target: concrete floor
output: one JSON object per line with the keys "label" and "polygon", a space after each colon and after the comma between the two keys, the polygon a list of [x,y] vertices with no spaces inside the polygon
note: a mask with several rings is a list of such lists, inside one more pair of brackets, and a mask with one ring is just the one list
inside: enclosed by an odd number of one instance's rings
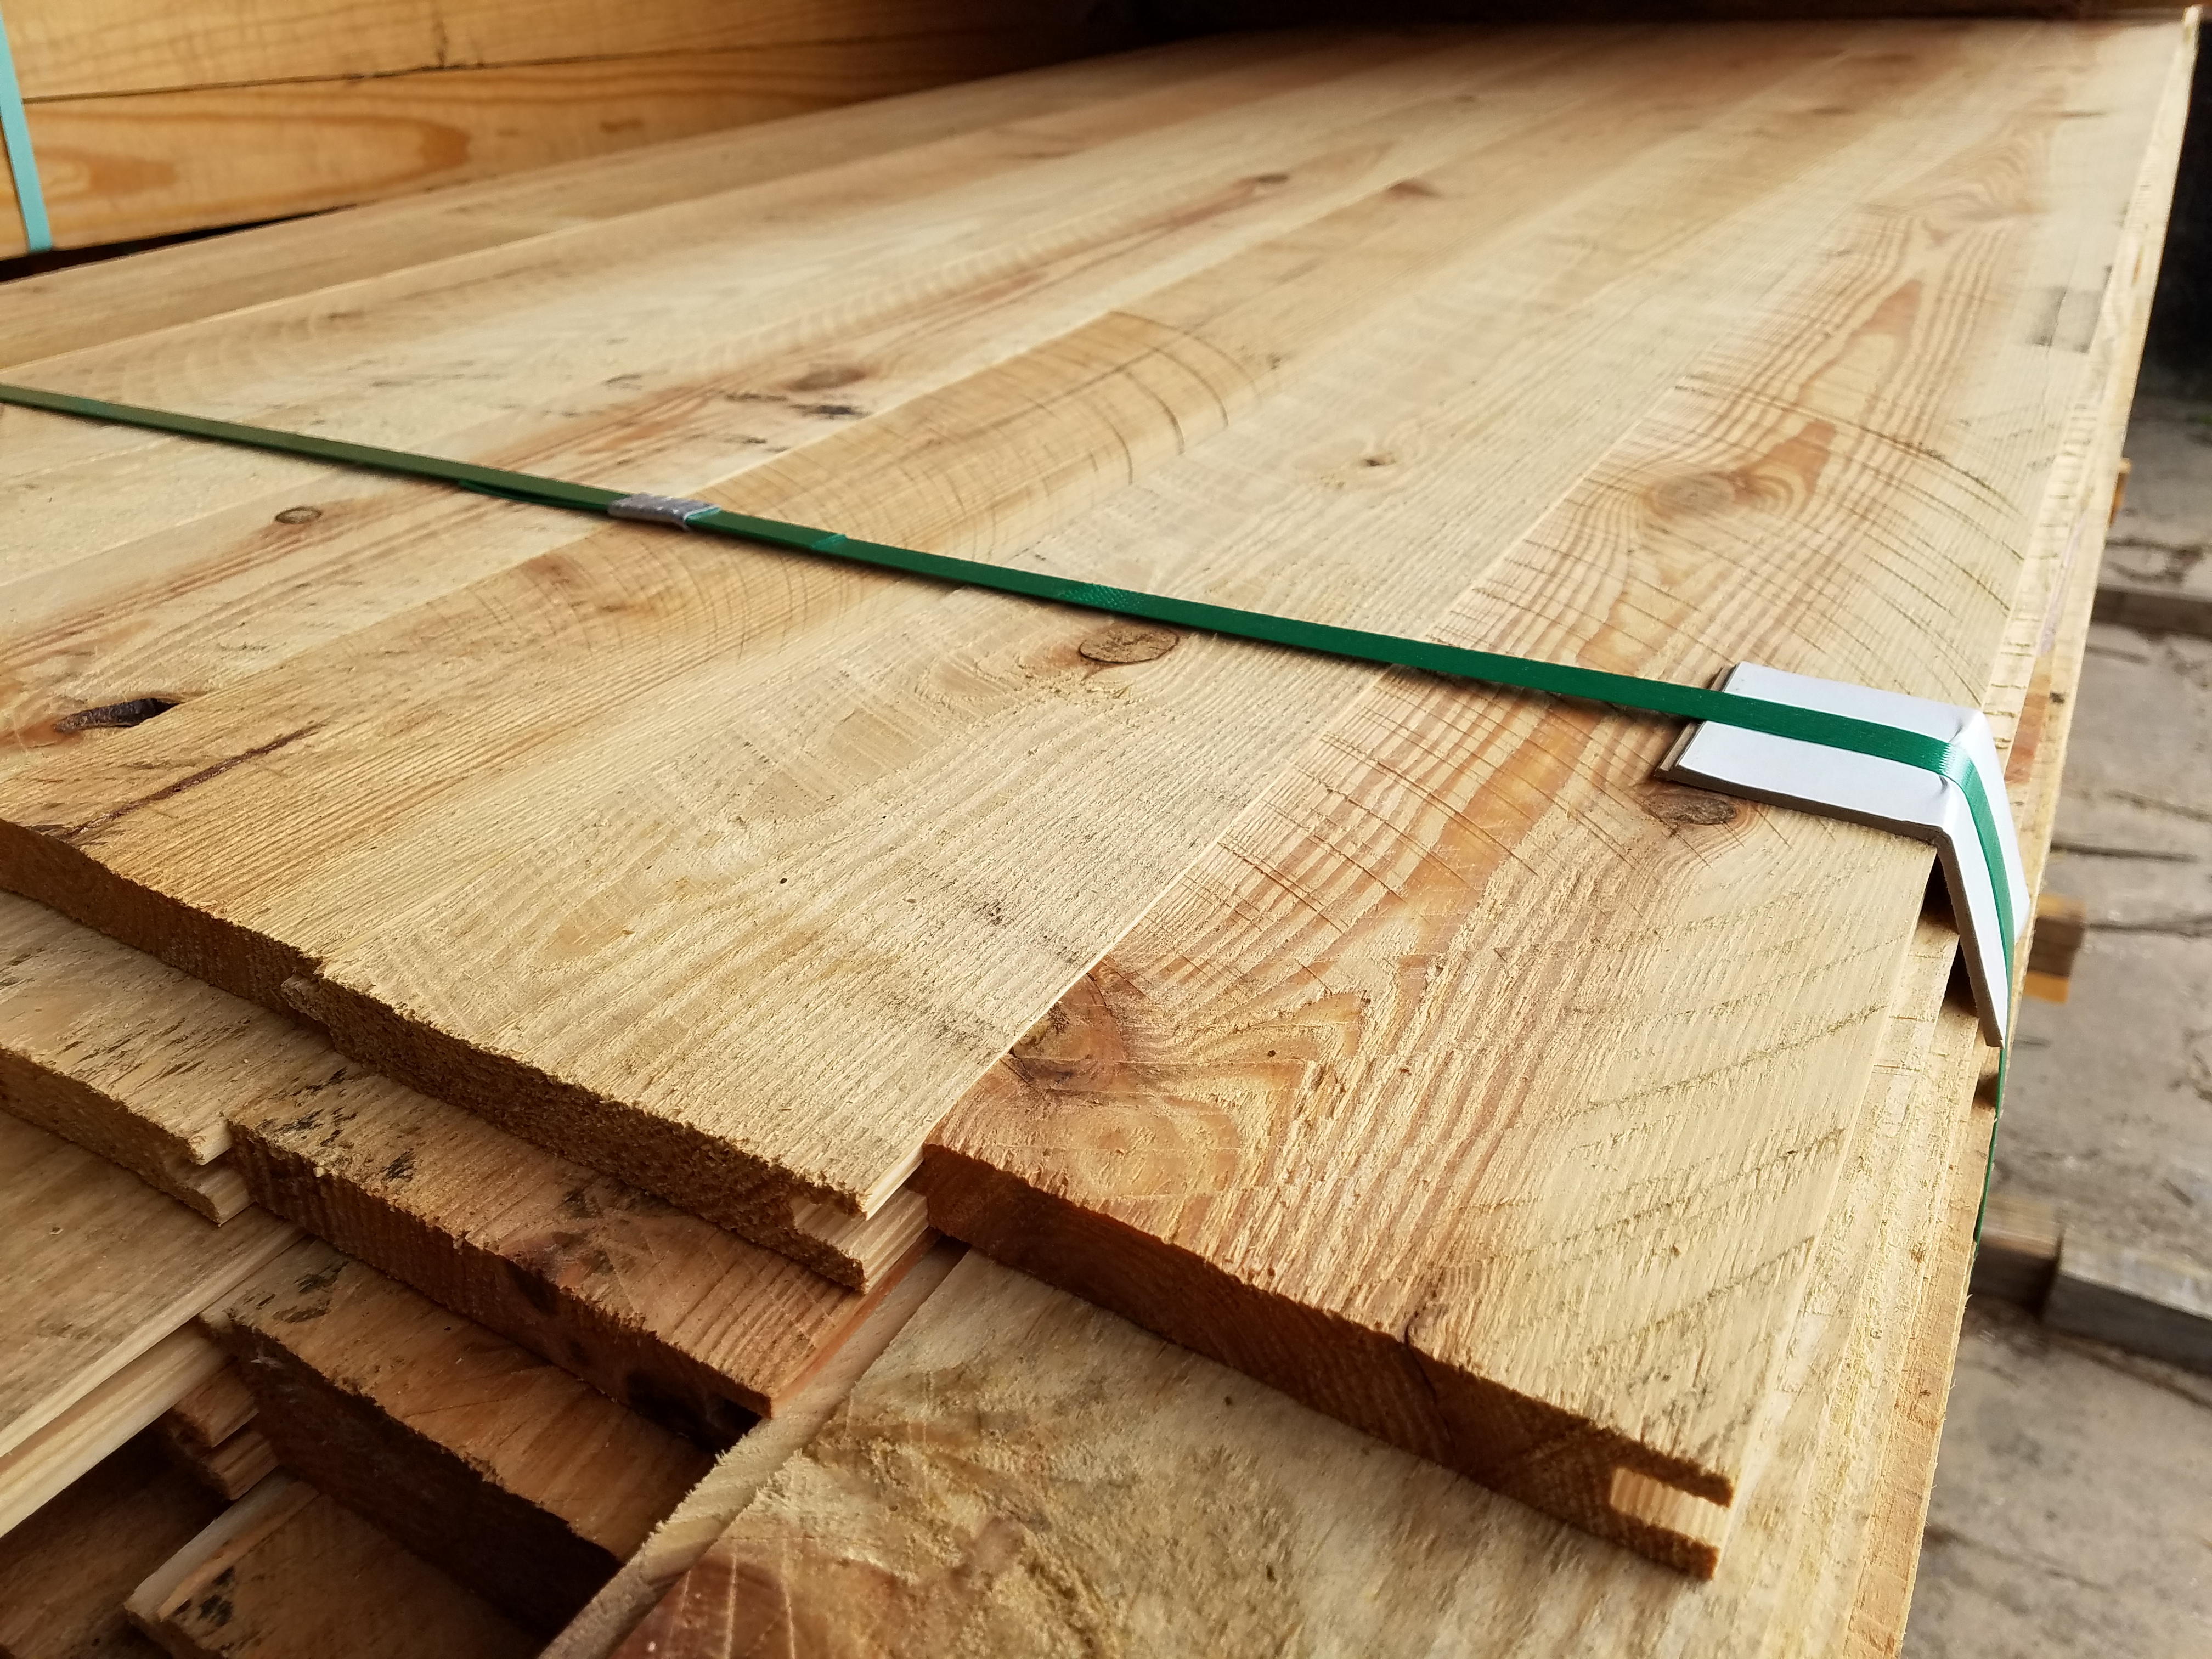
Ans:
{"label": "concrete floor", "polygon": [[[1996,1185],[2051,1201],[2069,1236],[2085,1231],[2212,1266],[2212,640],[2099,626],[2094,630],[2079,698],[2047,887],[2085,901],[2092,924],[2064,1005],[2027,1003],[2021,1021],[1997,1152]],[[1965,1322],[1905,1655],[1921,1659],[2212,1659],[2212,1379],[2046,1330],[2027,1311],[1974,1298]],[[2136,466],[2106,568],[2194,586],[2212,567],[2212,404],[2139,400],[2127,448]]]}

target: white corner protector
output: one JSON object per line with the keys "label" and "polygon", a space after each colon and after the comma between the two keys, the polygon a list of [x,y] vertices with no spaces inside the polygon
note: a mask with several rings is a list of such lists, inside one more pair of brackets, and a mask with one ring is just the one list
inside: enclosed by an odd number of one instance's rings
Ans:
{"label": "white corner protector", "polygon": [[1903,763],[1708,721],[1688,726],[1659,770],[1669,781],[1856,822],[1932,842],[1938,848],[1984,1038],[1999,1046],[2007,1039],[2011,987],[1991,878],[2007,882],[2015,928],[2026,929],[2031,910],[1999,757],[1986,720],[1979,710],[1744,663],[1729,672],[1721,688],[1733,693],[1897,726],[1948,741],[1963,741],[1988,790],[2005,863],[2001,872],[1989,870],[1966,799],[1957,787],[1937,775]]}

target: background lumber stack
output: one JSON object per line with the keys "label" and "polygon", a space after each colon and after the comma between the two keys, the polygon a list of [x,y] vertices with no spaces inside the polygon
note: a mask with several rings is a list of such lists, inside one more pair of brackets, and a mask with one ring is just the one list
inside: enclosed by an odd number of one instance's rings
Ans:
{"label": "background lumber stack", "polygon": [[[1086,26],[1086,5],[982,0],[677,1],[623,7],[591,0],[524,7],[492,0],[349,8],[337,27],[328,11],[299,1],[179,9],[141,0],[10,0],[5,17],[56,246],[77,247],[313,212],[1044,64],[1118,43],[1108,30]],[[12,183],[0,169],[0,258],[26,250]]]}
{"label": "background lumber stack", "polygon": [[[1946,997],[1956,937],[1924,904],[1927,849],[1843,824],[1650,784],[1675,727],[398,482],[0,408],[2,757],[0,1085],[38,1165],[137,1205],[116,1272],[202,1251],[84,1355],[23,1370],[27,1437],[173,1341],[179,1377],[105,1422],[77,1475],[148,1424],[205,1455],[234,1353],[277,1473],[132,1587],[131,1616],[173,1653],[303,1643],[313,1583],[379,1584],[489,1653],[577,1618],[554,1652],[609,1652],[663,1584],[679,1586],[636,1639],[667,1652],[1070,1643],[1246,1652],[1297,1627],[1340,1650],[1881,1651],[1901,1625],[1990,1126],[1972,1017]],[[2184,106],[2194,27],[2171,17],[2086,25],[1869,23],[1250,37],[960,88],[568,171],[580,223],[529,179],[40,279],[5,325],[9,380],[737,505],[967,556],[1685,681],[1747,658],[1984,707],[2038,872]],[[217,1628],[196,1611],[222,1573],[252,1591]],[[9,1213],[63,1214],[58,1175]]]}

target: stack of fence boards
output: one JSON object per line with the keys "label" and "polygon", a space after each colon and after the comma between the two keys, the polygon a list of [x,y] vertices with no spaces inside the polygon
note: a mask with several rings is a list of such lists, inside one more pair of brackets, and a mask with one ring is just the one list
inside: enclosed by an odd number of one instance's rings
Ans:
{"label": "stack of fence boards", "polygon": [[[1086,23],[1086,6],[989,0],[672,1],[639,6],[580,0],[520,8],[504,0],[455,0],[349,9],[340,27],[325,9],[295,0],[180,9],[142,0],[10,0],[5,19],[54,244],[76,247],[311,212],[1050,63],[1115,43],[1114,31]],[[0,258],[26,251],[12,184],[0,169]]]}
{"label": "stack of fence boards", "polygon": [[[1880,1645],[1901,1618],[1986,1130],[1971,1020],[1942,1000],[1954,940],[1922,910],[1927,852],[1850,827],[1651,786],[1666,725],[1364,669],[8,409],[0,414],[11,751],[0,780],[0,865],[28,988],[0,1005],[12,1106],[191,1200],[216,1169],[331,1243],[376,1307],[444,1316],[709,1445],[829,1380],[921,1242],[916,1168],[936,1224],[1306,1401],[1304,1407],[975,1255],[944,1282],[781,1474],[753,1433],[684,1533],[700,1541],[750,1499],[642,1641],[730,1642],[765,1609],[855,1650],[884,1627],[1000,1640],[1176,1629],[1192,1651],[1245,1650],[1301,1621],[1378,1651],[1530,1629],[1557,1647],[1644,1630],[1692,1652],[1800,1628]],[[1860,23],[1225,40],[812,120],[819,167],[762,132],[721,139],[691,195],[609,186],[580,228],[411,208],[260,234],[271,259],[195,247],[32,294],[10,379],[727,503],[891,540],[1221,601],[1689,680],[1744,657],[1982,705],[2014,751],[2015,810],[2039,846],[2075,650],[2157,250],[2193,35],[2174,17],[2094,25]],[[371,1374],[440,1349],[429,1334],[301,1349],[252,1314],[321,1271],[230,1300],[222,1334],[299,1387],[257,1397],[281,1456],[280,1407],[446,1473],[470,1463]],[[570,1632],[581,1652],[685,1562],[672,1544]],[[583,1523],[519,1474],[483,1501],[520,1528]],[[1717,1584],[1710,1594],[1468,1484],[1463,1474]],[[118,300],[112,344],[72,313],[91,295]],[[1375,1586],[1439,1623],[1376,1627]],[[1588,1581],[1535,1613],[1536,1579]]]}

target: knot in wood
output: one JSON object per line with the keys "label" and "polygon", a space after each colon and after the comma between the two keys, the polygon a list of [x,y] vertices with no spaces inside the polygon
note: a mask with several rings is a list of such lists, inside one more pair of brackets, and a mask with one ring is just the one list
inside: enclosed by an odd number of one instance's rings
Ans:
{"label": "knot in wood", "polygon": [[1180,636],[1171,629],[1136,623],[1113,623],[1082,641],[1077,647],[1080,655],[1091,660],[1106,664],[1131,664],[1157,659],[1175,648]]}
{"label": "knot in wood", "polygon": [[288,525],[297,525],[316,521],[323,515],[320,508],[309,505],[301,505],[283,509],[274,516],[274,522]]}
{"label": "knot in wood", "polygon": [[1738,803],[1727,796],[1678,785],[1652,784],[1638,790],[1638,803],[1648,814],[1668,823],[1717,825],[1732,822],[1738,817]]}

